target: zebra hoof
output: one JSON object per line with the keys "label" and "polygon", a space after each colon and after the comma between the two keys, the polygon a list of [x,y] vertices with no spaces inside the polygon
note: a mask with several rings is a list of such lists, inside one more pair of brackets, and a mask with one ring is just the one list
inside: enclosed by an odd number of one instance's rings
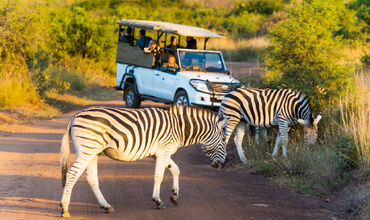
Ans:
{"label": "zebra hoof", "polygon": [[64,218],[69,218],[70,216],[69,211],[67,210],[65,211],[62,209],[60,216]]}
{"label": "zebra hoof", "polygon": [[171,203],[176,206],[178,205],[178,195],[172,195],[170,198]]}
{"label": "zebra hoof", "polygon": [[159,203],[157,203],[156,209],[159,209],[164,210],[168,208],[166,206],[165,203],[161,202]]}
{"label": "zebra hoof", "polygon": [[113,207],[111,206],[107,207],[103,207],[105,213],[114,213],[115,211]]}

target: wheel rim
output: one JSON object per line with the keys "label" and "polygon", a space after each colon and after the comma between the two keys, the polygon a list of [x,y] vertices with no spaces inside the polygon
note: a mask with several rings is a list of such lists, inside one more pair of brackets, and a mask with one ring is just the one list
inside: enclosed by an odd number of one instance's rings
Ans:
{"label": "wheel rim", "polygon": [[182,96],[178,97],[178,98],[176,102],[178,108],[180,105],[187,106],[189,105],[188,100],[186,96]]}
{"label": "wheel rim", "polygon": [[135,95],[133,91],[131,90],[129,90],[126,97],[126,101],[129,105],[133,105],[135,97]]}

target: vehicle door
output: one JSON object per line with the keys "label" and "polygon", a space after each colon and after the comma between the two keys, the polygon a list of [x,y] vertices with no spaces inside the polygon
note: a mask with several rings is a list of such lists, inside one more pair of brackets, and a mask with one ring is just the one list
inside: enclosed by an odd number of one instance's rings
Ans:
{"label": "vehicle door", "polygon": [[136,67],[134,72],[136,80],[137,88],[140,95],[147,95],[154,96],[152,95],[153,91],[153,80],[155,72],[155,70],[153,69],[148,68]]}
{"label": "vehicle door", "polygon": [[158,69],[155,72],[154,78],[153,93],[156,97],[167,100],[173,101],[174,95],[175,90],[177,86],[177,80],[176,73],[163,71]]}

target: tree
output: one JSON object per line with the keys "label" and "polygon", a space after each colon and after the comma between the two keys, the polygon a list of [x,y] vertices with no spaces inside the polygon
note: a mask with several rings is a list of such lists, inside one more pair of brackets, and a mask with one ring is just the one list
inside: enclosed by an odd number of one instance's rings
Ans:
{"label": "tree", "polygon": [[291,88],[300,90],[310,96],[315,108],[319,107],[323,105],[335,103],[351,84],[353,73],[348,66],[343,64],[344,58],[342,51],[343,44],[340,36],[334,36],[335,32],[339,30],[340,17],[339,17],[338,8],[342,7],[343,2],[332,0],[325,1],[314,0],[310,1],[306,1],[301,4],[294,7],[288,12],[288,19],[271,28],[269,32],[269,37],[271,44],[267,49],[264,55],[266,70],[267,74],[266,81],[268,85],[281,88]]}

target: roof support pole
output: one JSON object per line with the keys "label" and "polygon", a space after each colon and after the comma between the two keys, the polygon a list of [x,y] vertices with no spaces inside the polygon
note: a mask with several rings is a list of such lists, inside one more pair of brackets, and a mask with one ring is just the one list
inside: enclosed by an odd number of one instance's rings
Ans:
{"label": "roof support pole", "polygon": [[164,47],[166,47],[167,41],[167,33],[165,33],[165,36]]}
{"label": "roof support pole", "polygon": [[208,36],[206,39],[205,37],[204,44],[204,50],[206,50],[206,44],[209,39]]}

